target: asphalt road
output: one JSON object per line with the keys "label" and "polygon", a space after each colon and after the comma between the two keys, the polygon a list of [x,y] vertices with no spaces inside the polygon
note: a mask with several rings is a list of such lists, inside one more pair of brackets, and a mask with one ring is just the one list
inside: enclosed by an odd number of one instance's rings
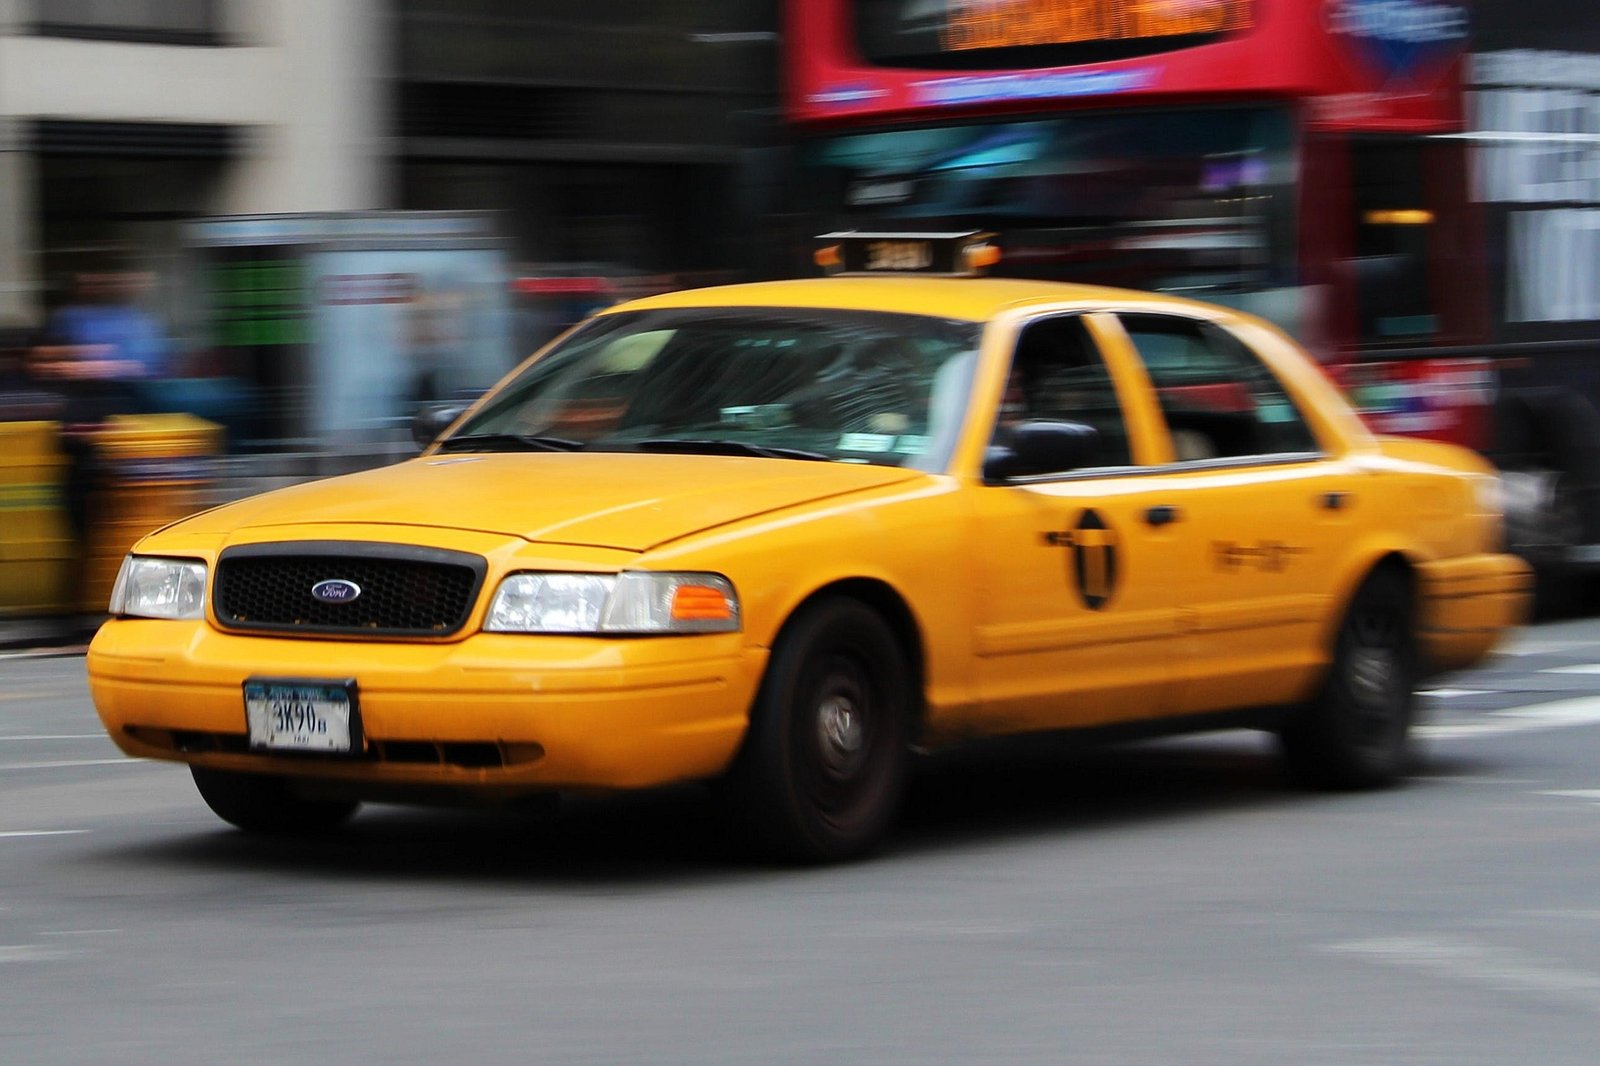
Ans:
{"label": "asphalt road", "polygon": [[1033,743],[930,764],[919,777],[905,826],[882,858],[849,867],[795,871],[748,866],[724,848],[697,789],[574,804],[556,820],[370,807],[341,835],[315,843],[253,840],[228,829],[203,807],[181,767],[124,760],[98,730],[77,657],[0,659],[0,1063],[499,1063],[504,1062],[1281,1064],[1595,1063],[1600,1014],[1600,620],[1527,629],[1486,668],[1446,679],[1427,697],[1426,760],[1411,785],[1376,794],[1314,795],[1287,788],[1264,738],[1242,732],[1086,752]]}

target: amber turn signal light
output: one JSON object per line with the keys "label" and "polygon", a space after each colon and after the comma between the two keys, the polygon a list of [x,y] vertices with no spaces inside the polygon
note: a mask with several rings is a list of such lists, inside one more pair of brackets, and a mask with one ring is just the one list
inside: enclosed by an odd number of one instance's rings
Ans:
{"label": "amber turn signal light", "polygon": [[727,620],[732,618],[732,609],[722,590],[702,585],[680,585],[675,589],[672,603],[671,616],[674,621],[706,621]]}

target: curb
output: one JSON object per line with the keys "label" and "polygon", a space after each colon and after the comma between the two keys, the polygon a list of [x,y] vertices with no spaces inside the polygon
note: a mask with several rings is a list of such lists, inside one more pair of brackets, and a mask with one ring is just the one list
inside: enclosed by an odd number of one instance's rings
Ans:
{"label": "curb", "polygon": [[30,654],[39,656],[81,654],[99,623],[98,619],[87,616],[0,620],[0,653],[11,659]]}

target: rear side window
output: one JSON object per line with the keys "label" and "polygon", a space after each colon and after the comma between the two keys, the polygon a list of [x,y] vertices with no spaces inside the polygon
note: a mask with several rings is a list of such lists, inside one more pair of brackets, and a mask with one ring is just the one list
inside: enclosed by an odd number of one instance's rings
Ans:
{"label": "rear side window", "polygon": [[1252,351],[1230,333],[1209,323],[1167,315],[1124,315],[1120,319],[1146,367],[1180,461],[1312,453],[1319,451],[1315,438],[1298,408],[1270,368]]}

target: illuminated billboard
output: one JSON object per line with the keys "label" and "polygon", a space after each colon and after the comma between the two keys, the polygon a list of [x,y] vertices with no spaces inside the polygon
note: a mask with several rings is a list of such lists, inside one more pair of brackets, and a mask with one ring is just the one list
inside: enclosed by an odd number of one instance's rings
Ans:
{"label": "illuminated billboard", "polygon": [[[1226,34],[1249,30],[1255,25],[1255,0],[933,0],[861,0],[856,7],[856,36],[862,54],[871,61],[891,66],[1020,66],[1038,62],[1061,65],[1146,54],[1193,46]],[[973,53],[997,53],[986,58]]]}
{"label": "illuminated billboard", "polygon": [[1468,0],[788,0],[785,40],[789,116],[802,123],[851,123],[874,118],[915,119],[942,113],[1109,106],[1142,101],[1162,106],[1195,105],[1218,99],[1302,100],[1308,127],[1385,132],[1448,132],[1461,129],[1460,66],[1472,32]]}

